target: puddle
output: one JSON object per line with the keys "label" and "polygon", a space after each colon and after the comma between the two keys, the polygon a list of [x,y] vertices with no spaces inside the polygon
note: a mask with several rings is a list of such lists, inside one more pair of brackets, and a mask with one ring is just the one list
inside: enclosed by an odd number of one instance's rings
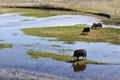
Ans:
{"label": "puddle", "polygon": [[0,15],[0,22],[1,20],[0,27],[0,39],[1,41],[0,42],[5,43],[14,44],[14,47],[9,49],[0,49],[0,66],[10,68],[22,69],[32,71],[41,72],[55,75],[67,78],[70,78],[74,80],[102,80],[118,80],[120,77],[120,72],[118,72],[120,65],[87,65],[81,64],[76,66],[81,66],[81,69],[76,69],[76,67],[72,67],[73,64],[64,62],[57,61],[49,59],[38,59],[36,60],[31,58],[31,56],[27,55],[26,52],[31,49],[38,51],[42,51],[45,52],[62,54],[62,53],[71,55],[72,56],[73,55],[73,51],[78,48],[83,48],[87,49],[88,55],[88,59],[96,61],[112,63],[120,63],[120,46],[107,43],[95,43],[89,42],[91,43],[81,42],[77,42],[74,44],[67,44],[61,41],[55,41],[54,38],[46,38],[31,36],[24,35],[23,32],[20,31],[21,28],[34,27],[39,27],[58,26],[64,26],[82,24],[86,24],[91,25],[91,23],[101,21],[97,19],[92,17],[87,16],[73,15],[66,15],[56,16],[44,18],[37,18],[21,16],[13,14],[2,14],[4,15]]}

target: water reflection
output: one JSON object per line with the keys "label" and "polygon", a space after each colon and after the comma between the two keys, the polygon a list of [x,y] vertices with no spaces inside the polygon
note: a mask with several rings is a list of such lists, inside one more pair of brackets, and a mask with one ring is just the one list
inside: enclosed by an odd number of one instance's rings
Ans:
{"label": "water reflection", "polygon": [[72,63],[72,65],[74,72],[78,72],[83,71],[86,69],[87,65],[88,64],[83,63],[79,63],[75,62],[77,63]]}
{"label": "water reflection", "polygon": [[[69,62],[67,62],[71,64],[74,71],[75,72],[80,72],[85,70],[87,66],[87,64],[81,62],[71,61]],[[44,55],[39,53],[34,53],[28,52],[27,55],[31,57],[30,58],[35,60],[37,60],[35,61],[40,60],[41,56],[42,55]],[[46,53],[46,55],[47,55],[47,54]],[[49,57],[49,59],[50,59],[50,58]],[[54,60],[54,59],[53,58],[53,60]],[[57,62],[57,61],[56,60],[56,62]],[[58,61],[58,63],[59,63],[59,62]]]}

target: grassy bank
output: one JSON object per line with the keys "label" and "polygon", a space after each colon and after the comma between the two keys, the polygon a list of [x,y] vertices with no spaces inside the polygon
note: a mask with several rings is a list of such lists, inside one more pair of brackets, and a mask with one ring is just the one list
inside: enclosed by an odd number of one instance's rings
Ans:
{"label": "grassy bank", "polygon": [[120,44],[120,29],[108,28],[97,29],[91,30],[90,34],[86,35],[82,35],[80,34],[83,28],[84,27],[87,25],[78,25],[76,26],[69,26],[65,27],[67,26],[61,27],[53,27],[37,28],[30,28],[22,29],[22,30],[25,34],[34,36],[47,37],[52,37],[57,38],[57,40],[63,41],[69,43],[74,43],[75,41],[79,41],[94,42],[107,42],[115,44]]}
{"label": "grassy bank", "polygon": [[39,52],[31,50],[30,49],[27,53],[30,57],[34,59],[45,58],[51,58],[55,60],[67,62],[74,63],[72,62],[77,62],[89,64],[108,64],[106,63],[98,62],[90,60],[86,59],[88,60],[84,60],[74,61],[72,60],[72,56],[65,54],[56,54],[43,52]]}
{"label": "grassy bank", "polygon": [[[93,16],[99,18],[101,18],[105,24],[120,25],[120,8],[119,10],[120,6],[120,0],[71,0],[73,1],[69,0],[46,0],[48,1],[40,0],[8,0],[10,1],[6,0],[0,0],[0,6],[13,7],[10,9],[18,7],[25,8],[30,8],[37,9],[34,11],[38,13],[35,14],[27,13],[27,17],[28,15],[31,16],[35,16],[39,17],[39,10],[41,9],[48,10],[47,15],[52,13],[55,14],[53,13],[62,14],[80,14],[84,15]],[[101,17],[103,16],[94,15],[94,13],[99,13],[97,14],[102,13],[108,14],[112,17],[109,19]],[[74,10],[76,11],[71,11],[71,12],[68,10]],[[65,11],[62,10],[67,10]],[[1,13],[1,9],[0,11]],[[4,11],[3,9],[2,11]]]}
{"label": "grassy bank", "polygon": [[32,17],[30,16],[37,17],[45,17],[57,15],[58,14],[52,13],[48,12],[50,11],[42,10],[30,9],[24,8],[26,9],[20,8],[8,8],[0,7],[0,14],[8,13],[12,13],[17,12],[15,13],[20,13],[20,15],[24,16],[28,16]]}
{"label": "grassy bank", "polygon": [[[20,15],[24,16],[28,16],[39,17],[44,17],[55,16],[57,14],[50,13],[50,12],[45,10],[41,10],[29,9],[22,9],[18,8],[18,10],[16,7],[16,11],[13,12],[18,12],[22,14]],[[23,13],[21,13],[21,12],[22,12]]]}
{"label": "grassy bank", "polygon": [[5,48],[12,48],[14,46],[10,44],[0,44],[0,49]]}

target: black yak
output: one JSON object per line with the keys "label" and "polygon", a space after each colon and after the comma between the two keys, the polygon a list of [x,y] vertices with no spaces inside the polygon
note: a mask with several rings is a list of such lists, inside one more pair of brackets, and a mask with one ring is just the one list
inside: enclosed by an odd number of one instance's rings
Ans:
{"label": "black yak", "polygon": [[86,34],[90,32],[90,27],[84,27],[82,33],[80,34]]}
{"label": "black yak", "polygon": [[87,53],[86,49],[78,49],[74,51],[73,57],[77,57],[77,60],[79,60],[79,57],[82,57],[82,61],[83,59],[87,59],[86,56],[87,58]]}

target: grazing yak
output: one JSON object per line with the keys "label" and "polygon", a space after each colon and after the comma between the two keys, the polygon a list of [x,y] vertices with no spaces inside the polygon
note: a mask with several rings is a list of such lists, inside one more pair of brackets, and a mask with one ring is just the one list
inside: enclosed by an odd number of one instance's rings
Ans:
{"label": "grazing yak", "polygon": [[74,52],[73,57],[77,57],[77,60],[79,60],[79,57],[82,57],[82,61],[83,59],[87,59],[86,56],[87,58],[87,53],[86,49],[76,49]]}
{"label": "grazing yak", "polygon": [[84,27],[82,33],[80,34],[86,34],[90,32],[90,27]]}
{"label": "grazing yak", "polygon": [[95,28],[96,29],[98,27],[102,28],[102,24],[100,23],[93,23],[93,26],[92,24],[91,29]]}

